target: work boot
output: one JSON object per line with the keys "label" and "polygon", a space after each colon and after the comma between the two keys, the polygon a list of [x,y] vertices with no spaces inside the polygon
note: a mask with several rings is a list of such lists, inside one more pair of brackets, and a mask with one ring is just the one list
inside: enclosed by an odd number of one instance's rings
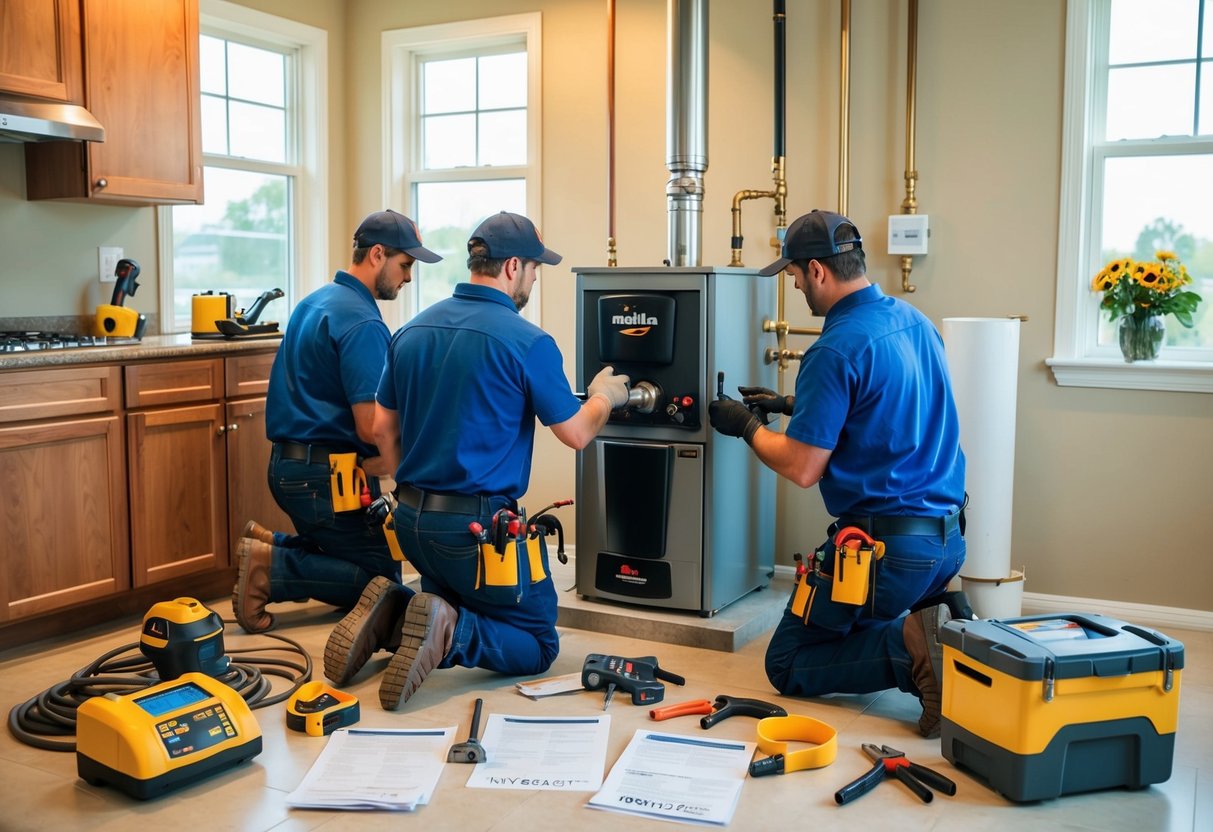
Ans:
{"label": "work boot", "polygon": [[903,638],[911,659],[911,670],[913,681],[918,688],[923,710],[919,720],[919,731],[925,738],[937,738],[940,733],[943,669],[942,656],[943,649],[939,639],[939,631],[944,623],[952,618],[947,604],[940,604],[908,614],[903,622]]}
{"label": "work boot", "polygon": [[402,621],[400,646],[386,668],[379,692],[380,703],[385,710],[395,710],[410,698],[432,670],[436,668],[450,650],[458,617],[458,610],[439,597],[429,593],[417,593],[409,602]]}
{"label": "work boot", "polygon": [[246,524],[242,532],[241,537],[254,539],[272,545],[274,544],[274,532],[262,526],[255,521],[250,520]]}
{"label": "work boot", "polygon": [[342,686],[352,679],[378,649],[394,650],[400,645],[402,621],[411,593],[397,582],[382,576],[377,576],[368,583],[355,607],[335,626],[326,643],[324,654],[325,675],[337,685]]}
{"label": "work boot", "polygon": [[232,604],[236,620],[248,633],[268,632],[274,625],[274,616],[264,611],[270,600],[270,574],[272,559],[272,546],[260,540],[242,536],[237,548],[239,565],[237,582],[234,586]]}

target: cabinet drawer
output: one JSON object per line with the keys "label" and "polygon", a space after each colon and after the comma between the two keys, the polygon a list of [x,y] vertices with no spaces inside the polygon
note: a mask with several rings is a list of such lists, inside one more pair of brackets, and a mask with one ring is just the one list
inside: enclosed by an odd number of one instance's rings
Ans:
{"label": "cabinet drawer", "polygon": [[212,401],[221,398],[223,393],[223,359],[205,359],[203,360],[179,361],[131,365],[125,368],[126,393],[125,400],[129,409],[193,402]]}
{"label": "cabinet drawer", "polygon": [[119,367],[93,367],[18,371],[0,373],[0,423],[22,421],[116,411],[121,407],[121,379]]}
{"label": "cabinet drawer", "polygon": [[262,353],[229,357],[225,359],[226,397],[231,398],[255,395],[263,395],[268,391],[270,372],[276,352]]}

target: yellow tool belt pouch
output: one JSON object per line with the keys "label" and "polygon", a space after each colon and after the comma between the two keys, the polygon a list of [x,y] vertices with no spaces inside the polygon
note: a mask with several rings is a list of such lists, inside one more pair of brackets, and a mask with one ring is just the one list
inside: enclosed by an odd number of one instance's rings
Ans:
{"label": "yellow tool belt pouch", "polygon": [[831,600],[837,603],[863,605],[867,600],[875,561],[884,557],[885,543],[875,540],[860,529],[852,526],[840,530],[835,537],[835,554]]}
{"label": "yellow tool belt pouch", "polygon": [[353,452],[329,455],[331,498],[334,512],[345,512],[364,509],[361,500],[362,491],[366,486],[365,472],[357,463],[357,454]]}
{"label": "yellow tool belt pouch", "polygon": [[518,604],[525,599],[529,585],[544,580],[547,576],[544,564],[544,543],[542,538],[526,538],[525,543],[526,557],[518,557],[518,540],[508,539],[503,552],[498,552],[491,543],[482,543],[479,547],[478,567],[475,590],[482,598],[499,605]]}

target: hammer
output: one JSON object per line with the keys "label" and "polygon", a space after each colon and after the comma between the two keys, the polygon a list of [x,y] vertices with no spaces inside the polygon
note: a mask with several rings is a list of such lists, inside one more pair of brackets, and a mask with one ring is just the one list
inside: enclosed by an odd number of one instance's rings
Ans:
{"label": "hammer", "polygon": [[478,739],[479,724],[483,702],[482,698],[476,698],[469,739],[453,745],[448,752],[447,762],[462,763],[483,763],[487,761],[487,754]]}

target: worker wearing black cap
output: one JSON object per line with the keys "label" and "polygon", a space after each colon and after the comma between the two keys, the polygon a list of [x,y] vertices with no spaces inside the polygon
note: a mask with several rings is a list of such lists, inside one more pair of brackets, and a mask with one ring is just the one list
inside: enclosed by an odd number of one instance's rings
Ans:
{"label": "worker wearing black cap", "polygon": [[296,305],[272,367],[266,407],[267,435],[273,443],[267,478],[276,502],[291,519],[296,533],[271,531],[250,520],[238,546],[238,577],[233,596],[234,617],[247,632],[270,630],[275,620],[265,607],[274,602],[316,599],[344,609],[355,608],[372,579],[380,575],[398,586],[401,565],[392,558],[382,529],[368,525],[364,511],[335,512],[330,489],[330,454],[357,453],[372,496],[379,496],[378,477],[394,473],[380,455],[373,437],[374,396],[384,364],[390,333],[375,301],[392,300],[411,278],[414,261],[433,263],[442,258],[423,246],[416,223],[398,212],[387,210],[367,215],[355,232],[350,266]]}
{"label": "worker wearing black cap", "polygon": [[457,284],[453,296],[424,310],[394,335],[377,397],[375,437],[382,455],[397,465],[395,527],[403,554],[421,576],[421,589],[394,627],[380,628],[387,615],[367,616],[361,630],[386,630],[399,645],[384,672],[379,691],[381,706],[392,711],[409,699],[433,669],[460,665],[519,676],[545,672],[558,654],[556,594],[544,552],[519,554],[517,560],[498,553],[469,528],[473,523],[491,529],[495,515],[501,523],[528,489],[536,420],[549,427],[563,445],[583,449],[605,425],[611,410],[627,403],[627,378],[606,367],[589,383],[584,403],[575,396],[564,373],[562,356],[553,338],[518,314],[527,302],[540,264],[557,265],[562,257],[546,247],[532,221],[522,215],[500,212],[483,221],[468,241],[469,282]]}
{"label": "worker wearing black cap", "polygon": [[[830,693],[863,693],[895,687],[919,696],[923,709],[918,728],[926,737],[939,734],[943,653],[936,634],[950,613],[947,605],[936,603],[962,565],[966,550],[962,532],[965,461],[959,442],[959,427],[942,340],[933,324],[909,303],[886,296],[867,279],[861,238],[853,222],[834,212],[814,211],[795,220],[787,230],[780,258],[759,272],[768,276],[787,270],[815,316],[825,316],[821,336],[805,351],[792,397],[763,388],[739,388],[744,400],[716,400],[709,405],[710,424],[723,434],[744,438],[767,466],[805,489],[818,483],[827,510],[837,519],[821,548],[818,569],[809,571],[772,637],[766,653],[766,670],[771,683],[784,695],[814,696]],[[835,600],[832,591],[837,567],[834,534],[852,525],[885,544],[885,556],[875,563],[866,596],[853,604]],[[763,427],[772,412],[791,416],[783,434]]]}

